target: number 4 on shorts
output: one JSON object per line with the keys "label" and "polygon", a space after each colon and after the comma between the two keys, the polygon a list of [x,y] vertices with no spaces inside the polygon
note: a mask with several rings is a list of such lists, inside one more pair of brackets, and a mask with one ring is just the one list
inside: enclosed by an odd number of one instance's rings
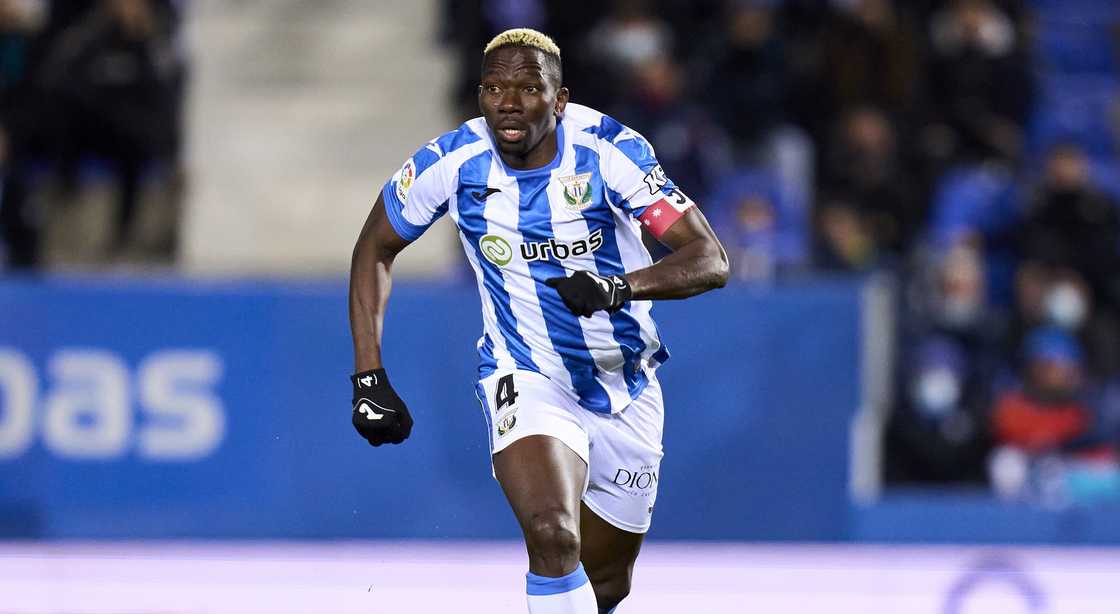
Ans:
{"label": "number 4 on shorts", "polygon": [[496,411],[500,411],[506,406],[512,406],[515,402],[518,395],[514,386],[513,374],[507,374],[499,379],[496,389],[495,400]]}

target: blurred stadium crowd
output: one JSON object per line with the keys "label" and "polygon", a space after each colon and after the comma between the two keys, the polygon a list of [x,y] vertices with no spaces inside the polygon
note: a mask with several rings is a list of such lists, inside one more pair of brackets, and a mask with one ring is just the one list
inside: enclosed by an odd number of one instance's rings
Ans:
{"label": "blurred stadium crowd", "polygon": [[[178,38],[181,21],[180,3],[175,0],[0,0],[0,163],[3,180],[0,195],[0,261],[15,269],[35,268],[43,264],[46,226],[53,220],[64,217],[92,179],[106,179],[115,184],[115,204],[105,251],[118,254],[129,246],[145,182],[155,178],[172,196],[180,185],[180,155],[186,62]],[[174,229],[147,256],[168,258],[174,248]]]}
{"label": "blurred stadium crowd", "polygon": [[699,202],[733,257],[733,273],[743,282],[762,283],[819,272],[895,272],[900,280],[897,392],[887,439],[889,481],[992,483],[1008,498],[1041,498],[1054,503],[1120,495],[1115,459],[1120,433],[1120,197],[1118,78],[1120,6],[1113,0],[574,0],[554,1],[446,0],[443,33],[461,58],[454,101],[462,117],[474,116],[479,51],[490,36],[508,27],[531,26],[553,34],[562,49],[571,99],[611,114],[650,138],[667,173]]}
{"label": "blurred stadium crowd", "polygon": [[[1120,440],[1120,62],[1120,3],[1104,0],[442,0],[440,36],[457,61],[451,103],[460,119],[475,116],[480,51],[489,37],[509,27],[534,27],[553,34],[564,53],[565,81],[574,100],[611,114],[650,138],[667,173],[701,205],[733,258],[733,272],[742,283],[763,284],[821,273],[892,272],[898,280],[897,394],[887,434],[888,479],[896,483],[932,482],[991,483],[1003,496],[1060,502],[1120,497],[1117,445]],[[117,185],[109,251],[125,249],[137,215],[141,184],[155,175],[173,196],[182,189],[182,108],[189,67],[180,38],[184,3],[174,0],[0,0],[0,267],[29,270],[42,266],[43,230],[92,173]],[[150,257],[170,258],[174,251],[173,231]]]}

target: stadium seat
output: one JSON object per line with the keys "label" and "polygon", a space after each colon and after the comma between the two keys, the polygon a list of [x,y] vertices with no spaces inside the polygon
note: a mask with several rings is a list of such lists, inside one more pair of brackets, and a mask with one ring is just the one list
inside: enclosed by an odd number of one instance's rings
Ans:
{"label": "stadium seat", "polygon": [[1120,202],[1120,159],[1112,157],[1100,158],[1092,160],[1091,175],[1094,182],[1106,193],[1114,199]]}
{"label": "stadium seat", "polygon": [[780,265],[795,265],[805,262],[808,256],[808,231],[807,208],[804,203],[797,202],[797,191],[783,185],[776,175],[767,171],[748,168],[733,173],[721,181],[709,198],[705,199],[706,209],[710,210],[715,225],[727,228],[735,227],[737,205],[744,197],[757,196],[770,203],[774,214],[774,226],[768,233],[770,237],[769,244],[773,246],[773,259]]}
{"label": "stadium seat", "polygon": [[1082,145],[1092,157],[1113,157],[1118,153],[1117,142],[1120,120],[1120,83],[1113,77],[1057,76],[1044,80],[1041,95],[1028,129],[1028,155],[1037,161],[1055,142],[1072,141]]}
{"label": "stadium seat", "polygon": [[1043,19],[1039,21],[1036,43],[1036,55],[1041,61],[1043,69],[1051,73],[1066,74],[1103,74],[1114,73],[1117,68],[1117,48],[1114,31],[1116,21],[1095,17],[1081,19]]}
{"label": "stadium seat", "polygon": [[983,235],[991,235],[1001,231],[1018,218],[1013,177],[1010,173],[980,166],[967,166],[951,170],[938,182],[931,205],[930,222],[930,238],[935,245],[944,246],[965,234],[976,233]]}
{"label": "stadium seat", "polygon": [[1035,15],[1039,20],[1046,20],[1080,22],[1084,24],[1092,24],[1092,22],[1116,21],[1120,16],[1120,7],[1115,0],[1036,0],[1032,2]]}

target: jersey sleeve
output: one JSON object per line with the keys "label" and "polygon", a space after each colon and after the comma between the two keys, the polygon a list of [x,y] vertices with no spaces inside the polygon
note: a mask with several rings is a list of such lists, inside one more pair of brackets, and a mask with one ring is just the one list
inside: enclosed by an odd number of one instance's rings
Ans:
{"label": "jersey sleeve", "polygon": [[448,200],[454,191],[455,175],[434,140],[416,152],[385,184],[381,192],[388,219],[399,237],[412,242],[420,237],[428,227],[446,213]]}
{"label": "jersey sleeve", "polygon": [[601,156],[603,178],[618,202],[613,203],[635,218],[649,231],[658,238],[695,204],[667,177],[657,160],[652,145],[638,133],[618,124],[617,134],[600,136],[606,142],[601,144],[606,150]]}

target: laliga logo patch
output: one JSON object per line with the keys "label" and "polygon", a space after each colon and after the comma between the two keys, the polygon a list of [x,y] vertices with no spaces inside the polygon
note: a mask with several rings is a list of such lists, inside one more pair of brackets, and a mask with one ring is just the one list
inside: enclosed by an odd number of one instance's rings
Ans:
{"label": "laliga logo patch", "polygon": [[512,248],[506,240],[499,236],[491,234],[487,234],[482,237],[479,242],[479,248],[485,258],[492,263],[502,268],[511,261],[513,254]]}
{"label": "laliga logo patch", "polygon": [[413,159],[409,158],[399,172],[396,185],[396,194],[399,200],[403,203],[407,201],[408,193],[414,182],[416,173],[416,168]]}
{"label": "laliga logo patch", "polygon": [[592,190],[589,184],[592,173],[583,173],[581,174],[557,178],[563,187],[563,194],[566,208],[575,211],[580,211],[587,208],[591,204],[592,196]]}

